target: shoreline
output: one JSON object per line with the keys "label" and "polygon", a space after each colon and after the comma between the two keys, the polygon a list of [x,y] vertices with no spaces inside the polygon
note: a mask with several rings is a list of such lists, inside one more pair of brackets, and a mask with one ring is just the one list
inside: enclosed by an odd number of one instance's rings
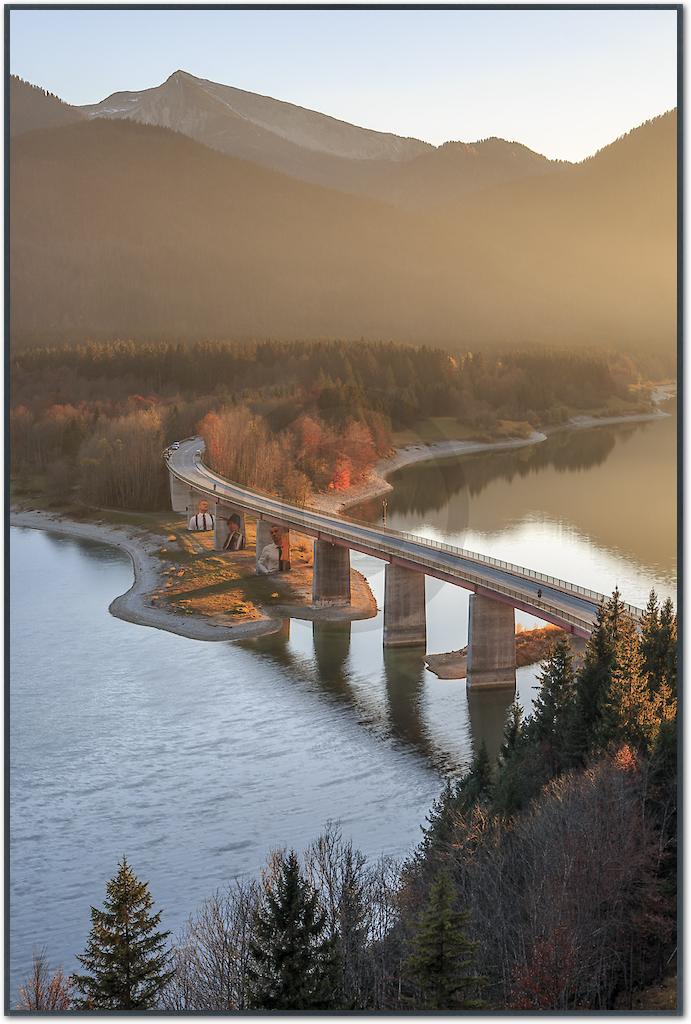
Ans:
{"label": "shoreline", "polygon": [[316,608],[309,605],[285,603],[272,607],[276,617],[267,614],[265,608],[261,619],[231,624],[208,617],[187,617],[151,604],[151,595],[160,584],[160,562],[156,555],[161,543],[161,537],[142,529],[111,526],[98,521],[82,522],[52,512],[10,509],[10,527],[58,533],[76,539],[100,543],[124,551],[130,557],[134,578],[131,587],[110,602],[108,610],[114,617],[139,625],[158,629],[191,639],[212,642],[246,640],[279,632],[284,618],[332,621],[348,621],[373,617],[377,614],[376,601],[364,576],[356,570],[351,570],[351,585],[354,601],[347,609],[339,607]]}
{"label": "shoreline", "polygon": [[[408,445],[398,450],[395,454],[376,463],[366,480],[345,492],[319,495],[313,499],[312,506],[317,510],[332,513],[344,512],[349,508],[392,491],[393,487],[386,478],[397,470],[422,462],[456,458],[479,453],[517,449],[541,443],[554,434],[565,431],[587,429],[603,426],[651,421],[670,416],[672,414],[657,409],[652,412],[608,417],[576,416],[560,426],[533,431],[529,437],[524,438],[485,442],[458,440],[441,441],[428,444]],[[676,396],[676,386],[668,385],[656,389],[651,396],[656,406]]]}
{"label": "shoreline", "polygon": [[[234,641],[268,635],[280,631],[283,618],[332,621],[348,621],[372,617],[377,614],[377,605],[366,578],[355,570],[351,570],[351,587],[356,601],[348,608],[316,608],[308,604],[282,604],[272,607],[278,617],[268,615],[265,608],[261,619],[231,624],[210,617],[191,619],[152,604],[151,596],[160,582],[160,564],[156,556],[162,538],[144,529],[114,526],[98,521],[82,522],[55,513],[35,509],[19,510],[10,508],[10,526],[54,532],[70,537],[109,545],[127,553],[132,565],[134,578],[130,589],[112,600],[108,609],[113,616],[136,624],[164,630],[191,639],[207,641]],[[413,464],[485,452],[513,450],[541,443],[554,433],[571,429],[575,430],[620,423],[648,421],[671,415],[657,409],[650,413],[600,418],[583,416],[575,417],[567,423],[545,431],[533,431],[529,437],[490,442],[444,441],[431,444],[409,445],[377,463],[366,480],[345,492],[314,496],[312,508],[334,514],[393,490],[387,477],[397,470]],[[653,400],[656,405],[674,396],[677,387],[667,384],[653,392]]]}

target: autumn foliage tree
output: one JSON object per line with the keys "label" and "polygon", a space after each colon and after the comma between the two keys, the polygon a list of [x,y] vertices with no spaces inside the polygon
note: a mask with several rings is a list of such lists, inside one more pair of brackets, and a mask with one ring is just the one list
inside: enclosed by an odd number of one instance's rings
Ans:
{"label": "autumn foliage tree", "polygon": [[44,948],[40,952],[34,953],[31,973],[19,987],[17,1009],[24,1012],[55,1013],[66,1012],[72,1008],[73,990],[72,979],[66,977],[61,967],[52,974],[48,964],[46,952]]}

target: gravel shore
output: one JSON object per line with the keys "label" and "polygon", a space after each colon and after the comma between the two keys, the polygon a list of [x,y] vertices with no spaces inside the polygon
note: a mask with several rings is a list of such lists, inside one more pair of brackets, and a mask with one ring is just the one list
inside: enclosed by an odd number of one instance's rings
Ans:
{"label": "gravel shore", "polygon": [[[244,639],[276,632],[281,628],[281,619],[268,616],[249,622],[232,624],[212,618],[190,618],[151,604],[151,596],[161,585],[160,561],[156,556],[164,537],[135,527],[120,527],[97,520],[86,522],[74,520],[56,513],[30,509],[11,509],[10,526],[51,531],[77,538],[111,545],[127,552],[133,564],[134,582],[126,593],[115,598],[109,607],[111,614],[127,621],[169,631],[189,638],[208,641],[223,641]],[[386,477],[397,469],[419,462],[442,458],[457,457],[481,452],[510,450],[540,443],[547,438],[548,433],[534,431],[528,438],[494,442],[452,441],[406,446],[391,457],[377,463],[367,480],[346,491],[315,496],[313,507],[334,514],[393,489]],[[279,614],[302,618],[340,620],[369,617],[376,614],[377,607],[366,580],[360,573],[353,572],[354,607],[347,609],[313,609],[308,604],[288,605],[275,609]],[[575,429],[655,419],[670,414],[658,410],[648,414],[601,418],[584,416],[575,418],[559,429]],[[656,389],[652,399],[658,403],[673,397],[673,385]]]}

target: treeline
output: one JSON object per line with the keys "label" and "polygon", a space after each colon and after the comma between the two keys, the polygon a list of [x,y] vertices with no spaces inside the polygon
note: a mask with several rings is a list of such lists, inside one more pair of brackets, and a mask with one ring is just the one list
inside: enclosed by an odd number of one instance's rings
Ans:
{"label": "treeline", "polygon": [[45,475],[46,490],[59,501],[69,497],[65,490],[75,482],[79,498],[91,504],[152,509],[166,506],[166,481],[159,454],[168,443],[202,429],[217,468],[242,484],[263,480],[264,486],[298,499],[311,489],[344,488],[367,472],[376,459],[391,450],[391,432],[433,416],[451,416],[481,435],[502,420],[518,420],[532,424],[562,422],[574,412],[592,410],[613,402],[628,412],[646,405],[628,392],[639,373],[629,357],[552,352],[506,353],[501,358],[392,344],[281,343],[277,342],[138,345],[126,342],[29,350],[13,355],[11,367],[12,399],[10,422],[13,472]]}
{"label": "treeline", "polygon": [[[156,961],[140,975],[156,985],[135,990],[123,970],[111,972],[109,929],[93,932],[81,961],[91,972],[71,981],[59,973],[52,984],[44,959],[40,964],[44,992],[59,992],[75,1008],[160,1008],[180,1012],[222,1012],[247,1009],[399,1012],[474,1009],[541,1011],[631,1009],[634,991],[658,980],[674,963],[676,944],[676,758],[677,622],[671,602],[651,597],[637,629],[616,592],[600,610],[581,665],[575,665],[566,636],[561,634],[542,668],[539,693],[529,719],[515,703],[508,717],[503,747],[494,766],[481,746],[467,775],[448,784],[430,813],[422,841],[412,857],[400,864],[384,858],[371,864],[332,824],[299,858],[294,851],[280,850],[270,856],[259,880],[240,881],[213,894],[190,919],[167,953],[149,902],[142,920]],[[22,1008],[45,1009],[30,1000],[31,982],[21,990]],[[94,926],[117,927],[92,910]],[[136,951],[147,948],[131,933]]]}
{"label": "treeline", "polygon": [[616,397],[631,400],[627,389],[640,375],[633,358],[617,352],[604,356],[588,352],[568,353],[541,348],[530,352],[512,351],[490,356],[482,353],[454,353],[426,346],[414,347],[395,343],[281,342],[154,344],[115,341],[111,343],[28,349],[12,356],[12,399],[18,406],[94,400],[123,402],[133,395],[155,395],[164,398],[217,395],[238,400],[266,399],[279,427],[293,409],[296,397],[303,411],[315,411],[336,422],[366,407],[388,416],[395,430],[427,416],[451,415],[472,423],[485,414],[495,418],[559,420],[564,408],[589,411]]}
{"label": "treeline", "polygon": [[9,82],[9,120],[10,134],[13,138],[19,134],[44,128],[53,128],[73,123],[85,119],[85,115],[81,110],[66,103],[55,94],[47,90],[29,83],[17,76],[11,74]]}

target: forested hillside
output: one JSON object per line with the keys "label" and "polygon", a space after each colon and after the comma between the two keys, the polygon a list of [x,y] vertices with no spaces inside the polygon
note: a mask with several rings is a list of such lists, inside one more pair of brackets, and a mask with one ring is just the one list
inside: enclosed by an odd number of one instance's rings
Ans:
{"label": "forested hillside", "polygon": [[45,128],[62,126],[83,120],[87,117],[82,110],[64,102],[56,95],[29,83],[13,74],[10,78],[9,105],[10,135],[14,136],[26,132]]}
{"label": "forested hillside", "polygon": [[12,405],[10,419],[13,472],[24,482],[62,504],[74,497],[101,506],[159,508],[167,505],[167,479],[160,453],[167,443],[201,431],[211,459],[229,478],[301,501],[313,490],[346,488],[366,474],[377,459],[391,451],[392,431],[413,427],[427,417],[445,415],[462,424],[467,437],[487,438],[499,428],[525,432],[540,424],[559,424],[576,411],[632,412],[646,408],[645,396],[630,392],[639,372],[628,358],[554,352],[505,352],[500,358],[397,345],[357,343],[348,349],[335,343],[139,344],[132,342],[28,349],[12,357]]}
{"label": "forested hillside", "polygon": [[14,343],[120,337],[179,340],[240,337],[296,337],[388,338],[467,349],[533,343],[619,347],[673,354],[675,342],[676,175],[676,116],[673,112],[638,129],[586,163],[515,184],[487,188],[434,214],[406,212],[385,204],[307,184],[218,153],[168,130],[122,121],[95,121],[22,136],[13,143],[11,174],[11,318]]}

